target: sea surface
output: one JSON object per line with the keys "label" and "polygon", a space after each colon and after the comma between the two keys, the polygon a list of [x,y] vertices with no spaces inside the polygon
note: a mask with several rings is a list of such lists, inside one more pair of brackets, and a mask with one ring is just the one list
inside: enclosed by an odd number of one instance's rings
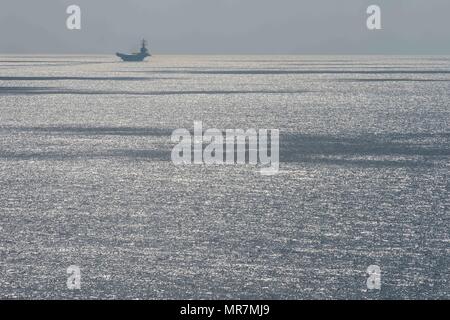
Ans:
{"label": "sea surface", "polygon": [[[450,170],[450,56],[156,56],[143,63],[124,63],[112,56],[4,56],[0,56],[0,298],[48,299],[450,299]],[[253,165],[219,166],[193,165],[175,166],[171,161],[171,132],[180,128],[193,129],[194,121],[202,121],[205,129],[280,129],[280,174],[263,177]],[[366,269],[373,264],[381,268],[381,290],[368,290]],[[81,268],[81,290],[67,289],[67,267],[74,265]]]}

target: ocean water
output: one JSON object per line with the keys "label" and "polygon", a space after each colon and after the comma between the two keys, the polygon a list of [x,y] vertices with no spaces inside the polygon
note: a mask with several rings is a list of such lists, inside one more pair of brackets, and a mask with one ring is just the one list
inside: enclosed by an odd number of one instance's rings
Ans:
{"label": "ocean water", "polygon": [[[111,56],[39,56],[0,56],[0,298],[151,299],[422,299],[450,298],[449,268],[450,186],[450,57],[364,56],[156,56],[144,63],[124,63]],[[170,160],[172,131],[181,127],[192,130],[194,121],[203,121],[204,128],[235,129],[280,129],[280,174],[262,177],[253,166],[174,166]],[[67,268],[73,264],[81,268],[81,290],[67,290]],[[368,266],[377,264],[381,269],[381,290],[367,290]]]}

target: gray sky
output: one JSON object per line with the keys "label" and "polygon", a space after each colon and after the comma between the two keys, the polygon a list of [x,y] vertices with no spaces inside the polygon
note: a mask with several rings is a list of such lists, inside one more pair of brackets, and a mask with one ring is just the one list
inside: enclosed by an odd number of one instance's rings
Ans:
{"label": "gray sky", "polygon": [[[137,49],[140,38],[145,37],[150,43],[152,53],[185,54],[381,54],[450,54],[450,0],[120,0],[0,0],[0,53],[110,53]],[[66,29],[66,7],[72,4],[78,4],[82,10],[82,31],[70,31]],[[382,9],[382,31],[369,31],[366,27],[366,8],[372,4],[378,4]]]}

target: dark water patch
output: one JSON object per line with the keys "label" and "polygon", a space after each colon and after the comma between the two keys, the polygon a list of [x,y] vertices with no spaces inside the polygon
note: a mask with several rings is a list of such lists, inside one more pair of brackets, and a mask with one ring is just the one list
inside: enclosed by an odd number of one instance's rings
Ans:
{"label": "dark water patch", "polygon": [[[409,65],[400,65],[396,64],[391,66],[387,65],[382,66],[375,64],[349,64],[345,65],[337,64],[317,64],[288,63],[284,64],[278,64],[274,69],[286,68],[301,67],[305,68],[309,66],[312,67],[331,68],[329,67],[345,69],[351,71],[353,70],[358,71],[362,68],[366,71],[375,70],[379,71],[386,70],[403,70],[401,71],[417,70],[417,65],[407,66]],[[436,67],[435,65],[431,65],[429,66]]]}
{"label": "dark water patch", "polygon": [[361,167],[384,168],[408,168],[429,167],[433,167],[434,165],[432,162],[424,160],[389,160],[385,159],[381,160],[355,159],[344,159],[346,158],[339,159],[327,158],[309,157],[305,156],[297,158],[293,161],[285,161],[281,160],[282,163],[295,163],[316,164],[338,166]]}
{"label": "dark water patch", "polygon": [[[300,58],[296,59],[254,59],[251,58],[247,59],[216,59],[211,61],[224,62],[231,62],[233,63],[238,62],[247,63],[251,62],[262,63],[288,63],[292,62],[295,63],[299,62],[309,64],[318,63],[322,63],[345,64],[351,64],[359,62],[349,59],[309,59],[305,58],[305,59]],[[381,63],[385,65],[385,62]]]}
{"label": "dark water patch", "polygon": [[117,158],[117,160],[137,160],[170,161],[172,152],[164,150],[146,150],[130,149],[128,150],[122,149],[120,150],[90,151],[63,151],[65,152],[51,151],[34,152],[22,151],[13,152],[7,151],[0,151],[0,159],[12,161],[70,161],[83,160],[106,159]]}
{"label": "dark water patch", "polygon": [[[364,158],[377,157],[381,158],[398,157],[403,157],[408,159],[394,162],[399,163],[425,162],[430,158],[448,158],[450,155],[450,133],[438,133],[436,134],[396,134],[374,135],[363,135],[351,137],[326,135],[289,134],[282,137],[280,141],[280,160],[284,162],[322,161],[339,163],[343,163],[349,161],[352,163],[367,162],[380,163],[390,163],[383,160],[345,160],[350,157],[355,158],[361,157]],[[423,139],[432,139],[433,142],[424,143],[419,141]]]}
{"label": "dark water patch", "polygon": [[[69,63],[68,61],[58,60],[20,60],[0,60],[0,63]],[[72,61],[75,62],[83,62],[81,61]],[[71,60],[70,62],[72,62]]]}
{"label": "dark water patch", "polygon": [[35,68],[40,67],[66,67],[84,65],[103,64],[112,63],[110,62],[66,62],[63,61],[59,62],[38,62],[34,63],[28,62],[17,62],[13,64],[11,62],[11,64],[7,62],[3,62],[3,67],[10,67],[8,68],[17,67]]}
{"label": "dark water patch", "polygon": [[51,87],[23,87],[17,86],[19,87],[0,87],[0,95],[7,95],[9,94],[13,95],[18,94],[18,95],[23,94],[37,94],[41,93],[45,94],[47,92],[55,89]]}
{"label": "dark water patch", "polygon": [[170,136],[173,131],[172,129],[168,129],[145,127],[94,127],[72,126],[53,126],[49,127],[29,126],[0,126],[0,132],[20,132],[53,135],[57,134],[68,135],[77,135],[100,136],[104,135],[121,136],[154,136],[158,137],[165,136]]}
{"label": "dark water patch", "polygon": [[377,78],[373,79],[340,79],[334,80],[332,81],[347,82],[450,82],[450,79],[424,79],[404,78],[383,78],[375,79]]}
{"label": "dark water patch", "polygon": [[140,81],[155,80],[159,80],[174,79],[174,78],[147,77],[94,77],[72,76],[0,76],[0,80],[5,81],[60,81],[65,80],[94,81]]}
{"label": "dark water patch", "polygon": [[[282,134],[280,138],[280,162],[285,163],[321,163],[329,165],[404,167],[427,166],[433,166],[437,162],[441,163],[447,161],[450,156],[450,132],[428,133],[397,134],[345,136],[300,134],[296,133]],[[0,133],[5,134],[29,132],[38,135],[55,136],[60,135],[71,136],[89,136],[100,139],[104,136],[130,136],[155,138],[163,138],[164,143],[159,142],[156,146],[152,145],[153,150],[131,149],[112,149],[100,152],[95,149],[91,152],[74,150],[70,151],[64,150],[60,153],[56,151],[28,152],[0,151],[0,159],[17,160],[50,160],[108,158],[116,158],[142,160],[158,160],[171,161],[171,151],[174,145],[170,140],[172,129],[168,129],[144,127],[93,127],[61,126],[59,127],[1,127]]]}
{"label": "dark water patch", "polygon": [[151,91],[145,92],[123,91],[90,90],[79,90],[59,88],[39,87],[0,87],[0,95],[121,95],[144,96],[162,96],[185,95],[231,95],[254,94],[302,94],[310,91],[288,90],[203,90],[181,91]]}
{"label": "dark water patch", "polygon": [[431,74],[435,75],[440,74],[450,74],[450,70],[278,70],[262,69],[260,70],[221,70],[191,71],[169,70],[164,70],[142,71],[152,73],[183,74],[213,75],[298,75],[321,74],[353,74],[357,75],[361,74],[365,75],[370,74]]}

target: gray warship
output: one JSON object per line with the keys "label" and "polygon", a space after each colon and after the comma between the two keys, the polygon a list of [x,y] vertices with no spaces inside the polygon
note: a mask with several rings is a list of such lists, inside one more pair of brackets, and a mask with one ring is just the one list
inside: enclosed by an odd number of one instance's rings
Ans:
{"label": "gray warship", "polygon": [[146,58],[151,56],[146,46],[147,44],[148,43],[144,40],[142,40],[142,46],[139,53],[128,54],[116,53],[116,55],[122,59],[124,61],[142,61]]}

